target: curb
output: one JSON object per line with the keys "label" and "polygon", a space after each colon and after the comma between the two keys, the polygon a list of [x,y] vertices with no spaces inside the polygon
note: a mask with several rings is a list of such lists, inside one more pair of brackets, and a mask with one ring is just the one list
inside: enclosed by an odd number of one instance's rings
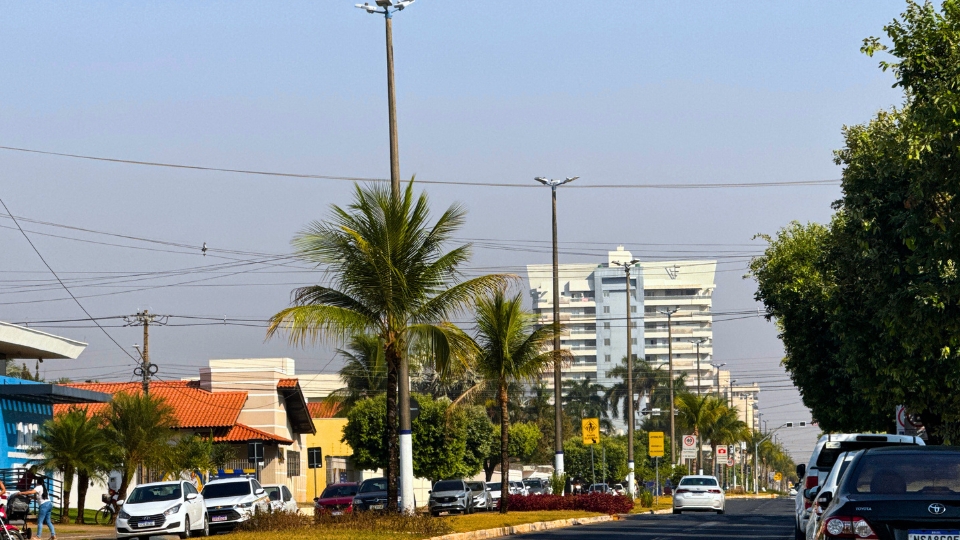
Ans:
{"label": "curb", "polygon": [[578,525],[585,525],[603,522],[611,521],[615,518],[609,516],[596,516],[598,517],[576,518],[532,523],[459,533],[454,533],[432,538],[428,540],[475,540],[493,538],[568,527]]}

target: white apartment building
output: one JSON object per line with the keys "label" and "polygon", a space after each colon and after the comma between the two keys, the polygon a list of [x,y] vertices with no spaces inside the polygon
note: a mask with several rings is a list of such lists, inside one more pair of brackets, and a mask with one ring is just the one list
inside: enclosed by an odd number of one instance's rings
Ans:
{"label": "white apartment building", "polygon": [[[715,286],[716,261],[702,260],[680,261],[642,261],[633,268],[630,283],[632,350],[634,357],[668,369],[668,337],[671,333],[674,373],[687,373],[687,386],[696,389],[699,341],[699,384],[703,392],[715,391],[718,383],[717,371],[712,366],[712,296]],[[607,387],[617,383],[606,374],[621,363],[626,354],[626,282],[624,269],[612,263],[632,261],[633,255],[621,246],[608,253],[608,261],[597,264],[563,264],[559,265],[560,320],[570,331],[561,338],[561,347],[570,351],[574,360],[563,369],[564,379],[592,379]],[[541,325],[553,322],[553,297],[552,264],[527,265],[529,292],[532,298],[532,310],[538,315]],[[666,312],[670,312],[671,328],[669,332]],[[552,376],[543,380],[552,388]]]}

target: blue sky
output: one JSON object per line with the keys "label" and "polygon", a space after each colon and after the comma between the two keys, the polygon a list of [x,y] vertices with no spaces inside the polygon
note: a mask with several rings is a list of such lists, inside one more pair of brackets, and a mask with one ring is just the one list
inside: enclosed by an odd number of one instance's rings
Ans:
{"label": "blue sky", "polygon": [[[581,175],[580,184],[759,182],[840,178],[830,152],[842,145],[841,126],[866,121],[878,110],[901,102],[891,76],[858,51],[863,38],[876,34],[904,8],[897,1],[619,3],[420,0],[394,20],[402,175],[421,179],[530,184],[533,176]],[[131,159],[331,175],[388,176],[383,20],[355,9],[350,1],[308,2],[1,2],[0,7],[0,145]],[[250,252],[285,253],[295,231],[324,215],[329,204],[349,201],[347,182],[261,177],[107,164],[3,151],[0,195],[17,215],[122,234]],[[567,242],[563,262],[598,261],[619,242],[648,260],[682,249],[703,256],[757,253],[754,233],[771,233],[791,221],[826,221],[838,187],[797,187],[770,189],[684,190],[566,190],[560,195],[561,240]],[[84,299],[95,316],[129,313],[147,307],[156,312],[189,315],[264,317],[286,306],[290,289],[303,275],[249,273],[211,281],[231,287],[166,287]],[[278,341],[264,342],[261,328],[223,326],[158,329],[151,341],[154,358],[171,378],[192,373],[210,357],[291,355],[302,372],[330,371],[337,366],[328,348],[291,349]],[[549,239],[549,202],[546,190],[434,186],[428,189],[437,209],[459,200],[471,213],[461,238],[495,239],[504,244]],[[34,239],[55,270],[68,272],[167,270],[213,264],[212,257],[120,248],[40,236]],[[750,319],[715,325],[716,360],[727,361],[740,381],[754,378],[775,388],[781,347],[771,323]],[[48,375],[128,379],[131,361],[101,335],[88,329],[50,329],[92,343],[80,361],[47,366]],[[0,320],[15,321],[71,318],[83,315],[71,302],[15,303],[64,297],[56,290],[14,293],[0,293]],[[756,309],[742,257],[720,265],[715,311]],[[41,263],[15,231],[1,229],[3,279],[48,279]],[[526,263],[549,262],[548,252],[477,249],[472,268],[518,270]],[[772,389],[761,398],[771,424],[808,418],[793,390]],[[798,454],[813,441],[815,429],[783,435]],[[123,345],[139,342],[137,329],[109,329]],[[33,224],[32,230],[104,241],[98,237]],[[79,294],[122,292],[122,288],[79,288]]]}

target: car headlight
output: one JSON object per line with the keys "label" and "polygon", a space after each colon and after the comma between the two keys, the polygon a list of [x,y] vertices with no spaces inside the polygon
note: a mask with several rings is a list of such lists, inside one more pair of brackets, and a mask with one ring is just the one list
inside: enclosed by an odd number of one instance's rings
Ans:
{"label": "car headlight", "polygon": [[177,504],[164,512],[164,515],[169,516],[178,513],[181,507],[181,504]]}
{"label": "car headlight", "polygon": [[355,498],[354,500],[353,498],[353,504],[356,505],[361,505],[363,504],[363,500],[359,498]]}
{"label": "car headlight", "polygon": [[118,515],[118,518],[121,519],[125,519],[125,520],[130,518],[130,516],[125,510],[121,510]]}
{"label": "car headlight", "polygon": [[238,508],[249,508],[253,506],[255,501],[250,502],[238,504],[235,506]]}

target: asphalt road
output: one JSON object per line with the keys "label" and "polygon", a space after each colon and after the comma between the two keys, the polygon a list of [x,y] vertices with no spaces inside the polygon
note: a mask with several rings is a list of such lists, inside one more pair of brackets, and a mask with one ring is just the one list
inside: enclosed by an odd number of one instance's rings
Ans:
{"label": "asphalt road", "polygon": [[521,535],[522,540],[557,539],[581,540],[604,539],[682,540],[703,539],[742,539],[791,540],[793,536],[793,501],[789,499],[732,499],[727,501],[725,514],[701,513],[638,515],[623,520]]}

